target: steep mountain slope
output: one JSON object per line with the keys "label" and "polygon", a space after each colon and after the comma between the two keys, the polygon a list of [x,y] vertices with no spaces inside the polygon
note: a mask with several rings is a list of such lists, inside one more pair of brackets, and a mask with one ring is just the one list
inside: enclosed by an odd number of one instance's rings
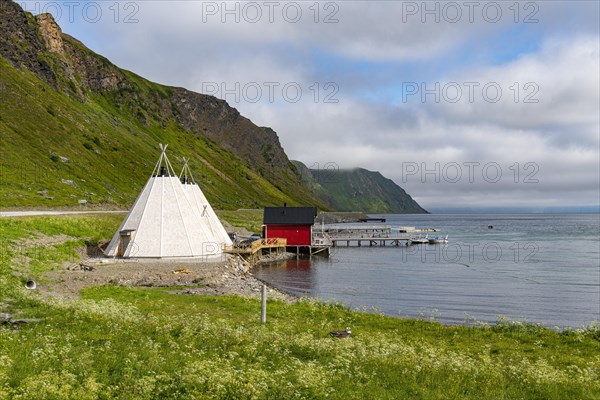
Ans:
{"label": "steep mountain slope", "polygon": [[31,206],[75,206],[81,201],[118,205],[130,205],[148,177],[159,154],[158,143],[169,143],[169,154],[176,170],[182,168],[182,157],[188,157],[196,179],[215,208],[238,208],[287,203],[326,206],[308,191],[282,148],[275,132],[269,128],[258,127],[222,100],[183,89],[156,84],[115,66],[106,59],[92,52],[77,40],[63,33],[49,14],[34,16],[23,11],[17,3],[0,0],[0,207]]}
{"label": "steep mountain slope", "polygon": [[302,163],[298,161],[292,161],[298,170],[306,184],[314,194],[324,201],[333,209],[340,211],[360,211],[370,213],[428,213],[400,187],[391,180],[383,176],[378,172],[374,172],[359,168],[349,170],[327,169],[317,170],[308,168]]}

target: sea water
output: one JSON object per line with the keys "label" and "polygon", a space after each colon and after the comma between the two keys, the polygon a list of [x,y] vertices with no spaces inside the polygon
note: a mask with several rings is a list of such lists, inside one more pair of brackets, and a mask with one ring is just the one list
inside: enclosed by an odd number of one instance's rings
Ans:
{"label": "sea water", "polygon": [[375,247],[340,247],[332,248],[332,256],[295,259],[259,267],[254,271],[257,277],[289,293],[342,303],[354,309],[367,309],[393,316],[432,319],[449,324],[463,324],[478,321],[493,323],[503,317],[516,321],[525,321],[553,327],[582,327],[600,319],[600,215],[592,214],[440,215],[385,215],[387,225],[442,229],[430,236],[449,235],[449,244]]}

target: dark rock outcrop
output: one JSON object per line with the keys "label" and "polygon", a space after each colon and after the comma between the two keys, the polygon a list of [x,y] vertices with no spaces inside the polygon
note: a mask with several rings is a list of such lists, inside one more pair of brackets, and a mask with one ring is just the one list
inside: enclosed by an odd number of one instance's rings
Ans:
{"label": "dark rock outcrop", "polygon": [[7,0],[0,0],[0,55],[11,62],[16,68],[25,69],[29,70],[37,75],[43,80],[57,87],[57,78],[51,66],[45,59],[40,57],[41,52],[45,50],[44,43],[38,29],[38,24],[35,18],[28,13],[24,13],[18,4]]}

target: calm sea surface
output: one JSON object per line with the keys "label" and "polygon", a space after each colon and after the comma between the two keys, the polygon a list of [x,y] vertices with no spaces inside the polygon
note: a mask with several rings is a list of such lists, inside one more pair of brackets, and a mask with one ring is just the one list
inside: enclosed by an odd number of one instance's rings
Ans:
{"label": "calm sea surface", "polygon": [[394,247],[333,248],[331,258],[318,257],[283,262],[260,267],[255,270],[255,276],[293,294],[340,302],[352,308],[374,308],[391,316],[435,318],[439,321],[451,324],[464,324],[467,318],[493,323],[500,317],[562,327],[578,327],[600,320],[600,214],[447,215],[387,215],[387,225],[441,228],[440,234],[449,235],[449,243],[445,245],[421,245]]}

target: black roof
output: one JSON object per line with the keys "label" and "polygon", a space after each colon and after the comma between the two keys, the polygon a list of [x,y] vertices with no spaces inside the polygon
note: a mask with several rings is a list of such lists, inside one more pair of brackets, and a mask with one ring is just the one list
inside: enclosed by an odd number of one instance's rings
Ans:
{"label": "black roof", "polygon": [[267,225],[313,225],[317,212],[317,207],[264,207],[264,216],[263,223]]}

